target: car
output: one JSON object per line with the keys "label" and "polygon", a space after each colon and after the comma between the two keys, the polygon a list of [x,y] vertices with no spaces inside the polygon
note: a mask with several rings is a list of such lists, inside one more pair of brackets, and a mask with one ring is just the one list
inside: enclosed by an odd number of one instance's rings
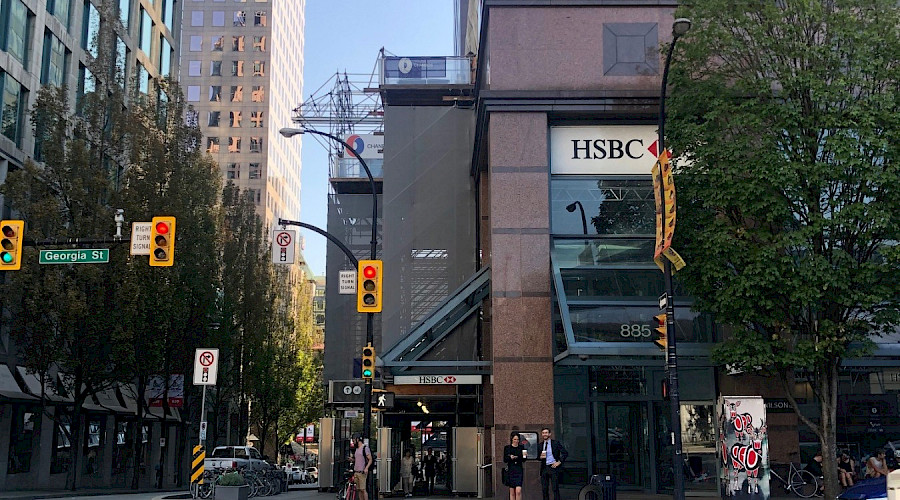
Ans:
{"label": "car", "polygon": [[318,471],[317,467],[308,467],[305,471],[307,476],[308,482],[313,483],[318,482]]}
{"label": "car", "polygon": [[289,484],[304,484],[308,482],[308,476],[304,468],[297,466],[285,466],[285,472],[287,475]]}
{"label": "car", "polygon": [[879,477],[881,478],[865,479],[860,481],[846,490],[838,496],[839,500],[887,500],[887,477]]}

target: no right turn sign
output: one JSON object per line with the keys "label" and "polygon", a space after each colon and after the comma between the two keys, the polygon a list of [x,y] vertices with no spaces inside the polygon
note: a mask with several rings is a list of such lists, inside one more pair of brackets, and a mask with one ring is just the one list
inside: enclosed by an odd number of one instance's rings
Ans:
{"label": "no right turn sign", "polygon": [[193,381],[194,385],[216,385],[219,351],[215,348],[198,348],[195,353],[194,374]]}

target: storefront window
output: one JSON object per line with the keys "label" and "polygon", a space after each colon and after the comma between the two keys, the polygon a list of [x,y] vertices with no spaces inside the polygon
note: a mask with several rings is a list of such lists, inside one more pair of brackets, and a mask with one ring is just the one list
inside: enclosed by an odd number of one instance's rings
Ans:
{"label": "storefront window", "polygon": [[71,414],[59,414],[56,426],[56,430],[54,434],[53,449],[50,473],[58,473],[67,472],[71,466],[72,458],[72,447],[70,439],[72,429],[71,426]]}
{"label": "storefront window", "polygon": [[7,474],[28,473],[30,469],[35,430],[36,426],[39,425],[39,408],[25,405],[14,406],[9,445],[9,457],[7,469]]}
{"label": "storefront window", "polygon": [[[639,234],[653,235],[655,231],[655,202],[650,175],[643,178],[606,178],[571,176],[553,176],[551,183],[551,231],[555,234],[577,234],[600,235]],[[582,209],[585,217],[582,224]]]}
{"label": "storefront window", "polygon": [[[569,303],[569,314],[576,342],[652,342],[656,337],[653,327],[653,317],[660,313],[657,305],[585,305]],[[711,343],[716,337],[716,326],[709,315],[695,312],[688,307],[677,307],[675,317],[675,331],[678,342],[694,342]]]}

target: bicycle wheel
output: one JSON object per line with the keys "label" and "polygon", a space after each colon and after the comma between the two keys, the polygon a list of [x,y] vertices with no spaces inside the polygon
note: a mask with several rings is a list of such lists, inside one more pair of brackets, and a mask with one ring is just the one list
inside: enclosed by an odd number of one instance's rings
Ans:
{"label": "bicycle wheel", "polygon": [[336,500],[343,500],[345,499],[347,486],[345,483],[341,488],[339,488],[336,494]]}
{"label": "bicycle wheel", "polygon": [[588,484],[581,489],[579,493],[578,500],[602,500],[602,494],[601,489],[597,486],[592,484]]}
{"label": "bicycle wheel", "polygon": [[810,498],[815,495],[818,490],[818,482],[815,476],[807,470],[797,470],[792,473],[789,480],[791,490],[798,496],[802,498]]}

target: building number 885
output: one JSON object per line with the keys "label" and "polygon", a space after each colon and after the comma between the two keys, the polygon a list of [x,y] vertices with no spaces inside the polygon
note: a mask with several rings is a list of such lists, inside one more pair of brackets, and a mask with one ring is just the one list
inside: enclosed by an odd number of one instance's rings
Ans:
{"label": "building number 885", "polygon": [[651,336],[651,330],[649,325],[631,324],[620,324],[620,336],[626,338],[649,337]]}

